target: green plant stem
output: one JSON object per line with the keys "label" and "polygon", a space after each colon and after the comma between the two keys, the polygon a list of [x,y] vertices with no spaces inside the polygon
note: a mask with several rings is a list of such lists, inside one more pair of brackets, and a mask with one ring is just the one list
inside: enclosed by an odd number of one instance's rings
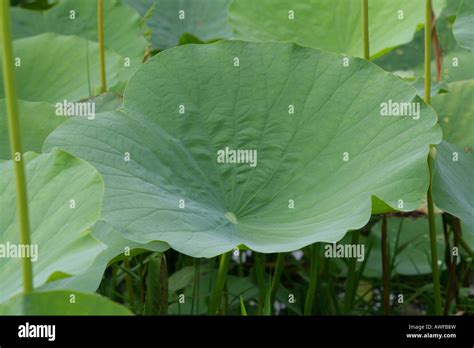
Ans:
{"label": "green plant stem", "polygon": [[388,253],[387,232],[387,217],[384,213],[382,220],[382,234],[381,243],[382,259],[383,281],[383,293],[384,315],[388,315],[390,307],[389,286],[389,257]]}
{"label": "green plant stem", "polygon": [[451,249],[449,237],[448,220],[448,212],[447,214],[446,212],[441,214],[442,218],[443,233],[445,242],[445,256],[444,254],[446,267],[449,271],[450,268],[451,262]]}
{"label": "green plant stem", "polygon": [[243,259],[243,255],[241,250],[239,250],[239,256],[238,254],[239,259],[238,268],[238,273],[239,277],[244,277]]}
{"label": "green plant stem", "polygon": [[426,0],[425,17],[424,42],[424,99],[427,104],[430,104],[431,96],[431,34],[432,21],[431,8],[431,0]]}
{"label": "green plant stem", "polygon": [[432,7],[431,6],[432,28],[432,40],[434,49],[434,53],[436,66],[436,74],[437,82],[441,82],[442,78],[442,67],[443,61],[442,52],[440,47],[439,40],[436,28],[436,17]]}
{"label": "green plant stem", "polygon": [[245,304],[243,300],[242,296],[240,296],[240,301],[241,315],[243,316],[247,316],[247,312],[245,306]]}
{"label": "green plant stem", "polygon": [[200,259],[195,257],[194,262],[194,274],[193,289],[193,293],[191,309],[191,315],[194,315],[194,309],[196,304],[198,305],[199,301],[198,297],[199,291],[200,268]]}
{"label": "green plant stem", "polygon": [[[349,313],[352,307],[354,297],[357,285],[356,262],[356,258],[350,258],[348,262],[347,280],[346,289],[344,296],[344,313],[347,314]],[[358,244],[359,240],[360,232],[358,231],[352,231],[352,235],[351,244]]]}
{"label": "green plant stem", "polygon": [[[17,99],[14,78],[14,74],[11,26],[10,21],[9,0],[1,0],[0,12],[1,28],[1,39],[3,54],[3,80],[8,118],[8,124],[11,153],[14,168],[16,191],[16,204],[19,227],[19,240],[22,245],[30,245],[29,223],[27,193],[25,173],[22,157],[22,146],[20,132],[19,116]],[[23,290],[25,294],[29,293],[33,291],[33,275],[31,258],[27,257],[21,258],[22,266]],[[18,154],[20,159],[16,160]]]}
{"label": "green plant stem", "polygon": [[[433,158],[434,160],[434,148],[431,144],[428,157],[429,179],[429,185],[427,194],[428,208],[428,215],[431,251],[432,273],[433,278],[434,300],[434,310],[436,315],[442,315],[440,280],[439,274],[437,250],[435,218],[434,213],[434,204],[432,194]],[[425,15],[424,44],[424,77],[425,81],[424,88],[424,99],[427,104],[430,104],[431,96],[431,37],[432,39],[431,31],[432,25],[431,0],[426,0]]]}
{"label": "green plant stem", "polygon": [[100,67],[101,89],[101,93],[105,93],[107,90],[106,76],[105,63],[105,59],[104,38],[103,15],[103,0],[98,0],[98,38],[100,57]]}
{"label": "green plant stem", "polygon": [[264,306],[265,302],[266,289],[265,274],[265,264],[264,255],[260,253],[255,252],[255,263],[256,273],[259,290],[258,313],[258,315],[263,315]]}
{"label": "green plant stem", "polygon": [[226,280],[228,270],[231,256],[231,251],[221,255],[220,259],[218,272],[216,282],[209,302],[208,311],[208,315],[216,315],[219,309],[224,287]]}
{"label": "green plant stem", "polygon": [[318,258],[320,250],[320,243],[316,243],[311,246],[310,259],[310,280],[308,289],[305,301],[304,311],[304,315],[313,315],[313,305],[316,291],[318,274]]}
{"label": "green plant stem", "polygon": [[130,265],[128,258],[124,260],[124,267],[127,271],[125,278],[126,287],[128,300],[131,308],[134,308],[134,296],[133,285],[133,281],[132,277],[130,273],[131,272]]}
{"label": "green plant stem", "polygon": [[364,59],[369,60],[370,60],[370,56],[369,35],[369,27],[368,22],[369,24],[368,4],[368,0],[361,0],[362,18],[362,30],[363,36],[364,50],[363,55]]}
{"label": "green plant stem", "polygon": [[457,253],[452,253],[452,257],[450,261],[448,282],[447,287],[446,299],[444,309],[444,315],[449,315],[449,309],[453,296],[455,296],[457,292],[457,285],[456,281],[457,279],[456,275],[457,261],[457,254],[459,251],[459,236],[461,232],[460,229],[460,223],[458,218],[452,217],[453,243],[456,249]]}
{"label": "green plant stem", "polygon": [[274,273],[271,286],[271,290],[270,299],[272,304],[274,303],[276,296],[277,291],[280,284],[281,276],[284,266],[285,253],[278,253],[277,256]]}

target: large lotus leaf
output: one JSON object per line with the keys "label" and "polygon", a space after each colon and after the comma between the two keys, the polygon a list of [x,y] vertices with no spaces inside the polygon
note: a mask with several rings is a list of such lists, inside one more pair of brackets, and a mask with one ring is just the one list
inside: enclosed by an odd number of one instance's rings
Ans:
{"label": "large lotus leaf", "polygon": [[[95,169],[87,163],[57,149],[50,154],[40,155],[29,152],[23,156],[26,168],[31,237],[31,243],[36,246],[37,252],[33,262],[34,286],[38,287],[45,283],[53,273],[78,274],[89,267],[94,259],[105,247],[87,232],[94,224],[100,215],[103,192],[103,181]],[[5,258],[0,258],[0,303],[21,291],[21,260],[11,252],[18,249],[19,238],[15,199],[16,199],[12,161],[0,161],[0,240]],[[34,247],[29,249],[34,252]]]}
{"label": "large lotus leaf", "polygon": [[[141,243],[157,240],[169,243],[172,248],[193,256],[212,257],[241,244],[261,252],[290,251],[318,241],[332,241],[340,239],[348,229],[361,227],[370,219],[372,195],[400,210],[413,210],[418,206],[427,189],[426,158],[429,144],[440,142],[441,136],[435,113],[416,97],[416,90],[389,73],[364,60],[353,58],[348,67],[343,67],[343,56],[285,43],[249,43],[237,41],[221,41],[211,45],[186,45],[160,53],[137,71],[128,84],[122,110],[98,115],[94,121],[76,119],[63,123],[46,139],[44,151],[59,146],[96,166],[106,181],[106,193],[102,219],[121,230],[129,238]],[[380,105],[389,100],[420,103],[420,117],[380,117]],[[256,150],[256,163],[217,163],[217,153],[226,149]]]}
{"label": "large lotus leaf", "polygon": [[182,35],[187,34],[191,34],[201,40],[207,41],[213,39],[230,38],[232,35],[232,31],[228,23],[227,13],[230,0],[217,0],[207,1],[185,0],[124,0],[128,5],[135,8],[140,14],[144,16],[151,11],[151,16],[147,22],[148,26],[152,29],[151,42],[154,49],[165,49],[173,47],[177,45]]}
{"label": "large lotus leaf", "polygon": [[163,252],[169,248],[167,244],[158,242],[153,242],[146,244],[140,244],[126,239],[115,229],[111,226],[103,222],[99,221],[93,228],[92,235],[107,246],[94,261],[92,265],[81,273],[70,277],[66,277],[53,281],[47,283],[42,286],[40,290],[61,289],[73,289],[78,291],[91,292],[96,291],[100,284],[104,273],[109,262],[115,258],[120,257],[124,258],[135,255],[147,250]]}
{"label": "large lotus leaf", "polygon": [[[54,103],[61,102],[65,99],[72,102],[88,98],[91,94],[100,84],[98,44],[75,36],[64,36],[52,33],[48,33],[13,41],[14,57],[21,59],[14,64],[20,64],[15,69],[18,98],[29,102],[45,102]],[[124,68],[121,57],[114,52],[106,51],[106,66],[108,83],[112,85],[119,81]],[[3,83],[0,87],[0,98],[4,98]]]}
{"label": "large lotus leaf", "polygon": [[[474,78],[474,60],[471,53],[467,50],[459,46],[454,37],[452,31],[452,24],[447,14],[443,11],[440,17],[436,18],[436,24],[439,41],[442,52],[442,81],[450,82]],[[424,73],[424,35],[422,30],[416,33],[413,41],[397,48],[385,55],[373,61],[385,70],[396,72],[402,76],[415,77],[423,77]],[[432,81],[436,81],[436,63],[433,55],[431,71],[432,71]]]}
{"label": "large lotus leaf", "polygon": [[474,233],[474,187],[473,183],[474,173],[474,156],[472,149],[467,151],[447,142],[443,141],[436,149],[435,169],[433,179],[433,195],[435,204],[440,208],[461,219],[465,224],[467,232]]}
{"label": "large lotus leaf", "polygon": [[[30,151],[41,152],[44,140],[56,127],[66,119],[65,117],[58,117],[55,113],[55,107],[51,104],[40,102],[42,103],[20,101],[19,104],[21,131],[23,151]],[[9,136],[8,132],[5,100],[0,100],[0,159],[11,159],[9,143]]]}
{"label": "large lotus leaf", "polygon": [[[358,56],[362,56],[363,50],[363,40],[361,28],[361,8],[360,1],[334,0],[234,0],[231,4],[229,12],[229,20],[237,38],[255,41],[292,41],[305,46]],[[377,0],[369,2],[369,31],[371,56],[375,57],[385,53],[394,47],[410,42],[415,32],[424,23],[424,0]],[[444,5],[444,1],[434,0],[434,10],[438,13]]]}
{"label": "large lotus leaf", "polygon": [[465,148],[474,147],[474,80],[466,80],[448,84],[449,93],[443,93],[432,98],[432,105],[439,117],[439,121],[443,131],[443,139],[463,149]]}
{"label": "large lotus leaf", "polygon": [[[75,35],[91,41],[98,42],[97,23],[97,1],[64,0],[46,11],[30,10],[16,7],[12,9],[13,38],[17,39],[49,32],[65,35]],[[130,58],[130,68],[126,71],[133,72],[141,64],[147,43],[141,28],[141,19],[138,13],[133,9],[124,5],[119,0],[105,0],[104,5],[104,42],[105,48],[118,54],[123,58]]]}
{"label": "large lotus leaf", "polygon": [[474,232],[474,193],[472,180],[474,172],[474,157],[472,150],[474,143],[474,128],[473,124],[474,106],[473,100],[474,96],[474,80],[467,80],[449,84],[450,93],[438,95],[432,99],[432,105],[438,113],[443,131],[444,142],[437,147],[433,185],[433,191],[435,204],[442,209],[458,217],[463,221],[470,232]]}
{"label": "large lotus leaf", "polygon": [[453,32],[456,39],[459,45],[469,50],[474,53],[474,2],[471,0],[463,0],[459,9],[453,28]]}
{"label": "large lotus leaf", "polygon": [[82,316],[93,315],[97,316],[114,315],[133,315],[130,311],[123,306],[113,302],[108,299],[97,294],[89,294],[70,291],[51,291],[47,292],[37,292],[26,295],[21,294],[0,305],[0,315],[19,315],[42,316],[61,316],[78,315]]}

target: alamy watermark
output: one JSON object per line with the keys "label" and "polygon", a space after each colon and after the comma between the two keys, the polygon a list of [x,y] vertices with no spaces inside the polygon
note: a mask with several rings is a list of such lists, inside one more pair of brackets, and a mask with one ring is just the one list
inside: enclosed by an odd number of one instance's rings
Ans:
{"label": "alamy watermark", "polygon": [[408,116],[406,117],[411,117],[415,120],[418,120],[420,117],[420,102],[397,102],[390,99],[388,101],[380,104],[380,115],[390,117],[390,116],[399,117]]}
{"label": "alamy watermark", "polygon": [[257,163],[257,150],[243,149],[231,149],[228,147],[226,147],[217,151],[217,163],[222,164],[226,163],[227,164],[249,164],[250,167],[256,167]]}
{"label": "alamy watermark", "polygon": [[18,338],[45,338],[49,341],[55,341],[56,335],[56,325],[52,324],[47,324],[41,325],[35,324],[31,324],[27,321],[24,325],[19,325],[18,330]]}
{"label": "alamy watermark", "polygon": [[356,258],[358,262],[364,261],[365,257],[365,244],[341,244],[333,243],[331,244],[326,244],[325,249],[324,256],[327,258]]}
{"label": "alamy watermark", "polygon": [[8,242],[4,244],[0,244],[0,259],[5,258],[30,258],[32,262],[36,262],[38,259],[38,244],[31,244],[27,245],[21,244],[15,244]]}
{"label": "alamy watermark", "polygon": [[87,117],[88,120],[95,120],[95,102],[88,101],[82,102],[70,102],[64,99],[63,102],[59,102],[55,104],[55,108],[56,108],[55,112],[56,116],[81,117]]}

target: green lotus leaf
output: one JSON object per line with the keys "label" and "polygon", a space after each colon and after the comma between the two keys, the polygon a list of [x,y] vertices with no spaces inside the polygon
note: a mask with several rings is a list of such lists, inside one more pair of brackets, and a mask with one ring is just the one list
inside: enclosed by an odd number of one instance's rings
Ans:
{"label": "green lotus leaf", "polygon": [[[54,105],[42,102],[31,102],[19,101],[19,110],[23,151],[30,151],[41,152],[44,140],[56,127],[66,119],[66,117],[58,117],[55,113],[55,109]],[[5,100],[0,100],[0,159],[11,159],[7,121]]]}
{"label": "green lotus leaf", "polygon": [[[361,29],[361,8],[360,1],[335,0],[234,0],[231,4],[229,11],[229,20],[236,38],[254,41],[292,41],[301,45],[356,56],[362,56],[363,50],[363,41]],[[424,22],[424,0],[377,0],[369,2],[369,26],[370,48],[372,58],[382,55],[394,47],[410,42],[416,30],[420,28]],[[436,14],[444,7],[444,1],[433,1]]]}
{"label": "green lotus leaf", "polygon": [[462,0],[449,0],[451,1],[447,1],[446,6],[443,10],[443,15],[454,20],[458,12]]}
{"label": "green lotus leaf", "polygon": [[[440,17],[436,18],[436,24],[442,56],[442,80],[446,82],[451,82],[468,79],[474,79],[474,60],[471,53],[464,48],[460,47],[453,36],[452,27],[448,14],[443,11]],[[424,76],[424,43],[423,30],[416,33],[413,41],[405,45],[398,47],[387,54],[378,58],[374,62],[385,70],[394,72],[399,75],[403,75],[415,78]],[[432,82],[436,81],[436,64],[433,56],[431,69],[432,73]]]}
{"label": "green lotus leaf", "polygon": [[152,30],[151,39],[152,47],[161,50],[177,46],[182,35],[189,34],[200,40],[205,41],[216,39],[229,38],[232,36],[232,31],[228,23],[227,13],[230,0],[194,1],[196,0],[125,0],[125,3],[134,8],[147,19],[147,24]]}
{"label": "green lotus leaf", "polygon": [[35,292],[27,295],[21,294],[0,305],[0,315],[20,315],[43,316],[67,316],[78,315],[82,316],[93,315],[97,316],[114,315],[133,315],[130,311],[123,306],[113,302],[108,299],[97,294],[89,294],[64,290],[63,291]]}
{"label": "green lotus leaf", "polygon": [[[371,197],[375,196],[392,208],[407,211],[418,207],[427,190],[428,178],[426,162],[429,144],[439,143],[441,135],[435,113],[418,98],[416,90],[391,74],[362,59],[352,58],[346,68],[343,56],[287,43],[249,43],[238,41],[221,41],[210,45],[187,45],[162,52],[149,61],[129,80],[122,110],[98,115],[95,120],[75,119],[64,122],[46,140],[44,150],[61,147],[94,165],[104,177],[106,187],[102,219],[120,230],[128,238],[137,242],[164,241],[176,250],[195,257],[212,257],[241,244],[260,252],[291,251],[318,241],[337,241],[349,230],[364,226],[371,214]],[[420,106],[420,117],[381,117],[381,108],[389,100],[413,103]],[[230,150],[247,150],[238,162]]]}
{"label": "green lotus leaf", "polygon": [[121,107],[123,102],[123,98],[119,95],[115,93],[109,92],[102,94],[94,97],[89,100],[95,103],[95,112],[98,113],[115,110]]}
{"label": "green lotus leaf", "polygon": [[474,53],[474,2],[470,0],[463,0],[460,6],[453,28],[453,32],[456,39],[460,46],[465,48],[469,50]]}
{"label": "green lotus leaf", "polygon": [[[92,93],[100,84],[98,44],[75,36],[65,36],[49,33],[16,40],[13,43],[16,68],[15,73],[18,98],[26,101],[35,102],[61,103],[65,99],[70,102],[76,102],[90,97]],[[124,70],[122,58],[114,52],[106,51],[106,67],[108,83],[112,86],[119,81]],[[0,84],[0,98],[4,98],[4,86]],[[4,73],[0,73],[1,80]]]}
{"label": "green lotus leaf", "polygon": [[474,147],[474,124],[473,120],[474,114],[474,80],[466,80],[448,84],[448,88],[450,92],[438,95],[432,98],[432,105],[439,117],[439,121],[443,131],[443,139],[450,143],[460,147],[461,149]]}
{"label": "green lotus leaf", "polygon": [[472,185],[472,179],[474,176],[474,154],[470,151],[466,151],[445,141],[436,147],[435,169],[433,177],[433,195],[436,206],[464,221],[466,232],[474,233],[474,185]]}
{"label": "green lotus leaf", "polygon": [[[28,248],[33,260],[34,286],[37,288],[46,282],[50,276],[58,272],[72,275],[80,273],[89,267],[94,259],[106,247],[87,232],[99,218],[104,188],[102,178],[92,166],[62,151],[56,150],[48,154],[40,155],[30,152],[23,156],[26,168],[31,238],[32,247]],[[15,201],[16,197],[12,161],[0,161],[0,231],[0,284],[0,303],[20,292],[22,288],[21,263],[18,252],[19,235]]]}
{"label": "green lotus leaf", "polygon": [[433,184],[433,192],[435,203],[438,207],[460,218],[464,223],[468,231],[474,232],[474,192],[472,182],[474,171],[474,155],[472,151],[474,144],[474,126],[472,120],[474,113],[473,97],[474,93],[474,80],[466,80],[449,84],[450,93],[435,96],[432,100],[432,105],[438,114],[443,131],[444,142],[437,146]]}
{"label": "green lotus leaf", "polygon": [[[437,82],[431,84],[430,93],[432,97],[438,94],[443,94],[449,92],[449,88],[447,83],[443,82],[435,83]],[[413,81],[405,81],[411,83],[414,88],[416,88],[420,97],[424,97],[424,85],[425,81],[424,78],[419,78]]]}
{"label": "green lotus leaf", "polygon": [[[13,34],[14,39],[27,37],[49,32],[65,35],[75,35],[94,42],[98,42],[97,23],[97,1],[90,1],[64,0],[47,10],[41,11],[16,8],[11,9],[12,16]],[[130,74],[138,68],[144,56],[147,43],[141,28],[141,18],[136,11],[118,0],[108,0],[104,2],[104,45],[106,49],[122,57],[122,61],[126,58],[130,58],[130,68],[125,70]]]}
{"label": "green lotus leaf", "polygon": [[[68,118],[68,116],[62,116],[57,113],[57,106],[52,104],[41,102],[29,102],[19,100],[19,110],[23,151],[28,151],[41,152],[44,140],[56,127]],[[11,159],[5,100],[1,98],[0,103],[0,159]],[[106,93],[87,100],[87,102],[94,103],[95,113],[116,110],[122,105],[122,99],[119,95],[112,93]]]}
{"label": "green lotus leaf", "polygon": [[108,264],[115,259],[130,257],[146,251],[154,251],[165,252],[169,247],[166,243],[154,242],[146,244],[140,244],[126,239],[115,229],[111,226],[103,222],[99,221],[93,228],[92,235],[98,240],[108,247],[104,250],[94,259],[92,265],[79,274],[62,278],[55,281],[51,281],[43,285],[40,290],[65,289],[71,289],[86,292],[95,292],[98,288],[101,282],[104,273]]}

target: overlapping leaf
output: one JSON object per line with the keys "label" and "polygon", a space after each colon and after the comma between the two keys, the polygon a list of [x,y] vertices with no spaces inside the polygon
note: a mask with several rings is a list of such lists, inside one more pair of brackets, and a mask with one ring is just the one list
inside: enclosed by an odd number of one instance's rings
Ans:
{"label": "overlapping leaf", "polygon": [[[19,109],[23,151],[30,151],[41,152],[44,140],[56,127],[66,119],[66,117],[58,117],[55,113],[55,108],[53,104],[34,102],[19,102]],[[5,100],[0,100],[0,159],[11,159],[9,143]]]}
{"label": "overlapping leaf", "polygon": [[460,46],[470,50],[470,51],[474,53],[474,2],[470,0],[463,0],[460,6],[453,28],[453,32],[456,39]]}
{"label": "overlapping leaf", "polygon": [[198,39],[206,41],[214,39],[231,38],[232,32],[228,23],[227,13],[230,0],[194,1],[196,0],[124,0],[127,4],[135,8],[140,14],[144,16],[148,14],[147,23],[152,30],[151,40],[153,48],[162,50],[176,46],[180,40],[181,36],[185,34],[191,34]]}
{"label": "overlapping leaf", "polygon": [[[361,32],[361,8],[360,1],[333,0],[233,0],[230,7],[229,19],[237,38],[246,40],[267,41],[292,41],[305,46],[358,56],[362,55],[363,40]],[[394,47],[410,42],[415,32],[424,23],[424,0],[377,0],[369,2],[369,25],[370,49],[372,57],[382,55]],[[444,5],[444,1],[433,1],[437,14]]]}
{"label": "overlapping leaf", "polygon": [[96,294],[88,294],[63,290],[65,291],[36,292],[27,295],[21,294],[0,305],[0,315],[19,315],[42,316],[63,316],[78,315],[82,316],[93,315],[99,315],[103,316],[110,315],[130,315],[132,314],[128,309],[101,296]]}
{"label": "overlapping leaf", "polygon": [[42,286],[40,290],[63,289],[70,289],[87,292],[93,292],[97,290],[102,280],[103,275],[109,263],[116,258],[124,258],[131,257],[147,250],[164,252],[169,248],[165,243],[153,242],[146,244],[140,244],[129,240],[123,237],[119,232],[109,225],[100,221],[93,227],[92,234],[93,236],[107,246],[107,249],[103,250],[94,260],[91,266],[79,274],[49,282]]}
{"label": "overlapping leaf", "polygon": [[432,105],[439,117],[439,122],[443,130],[443,139],[452,144],[456,145],[462,149],[472,147],[474,147],[474,80],[466,80],[448,84],[449,93],[438,95],[432,98]]}
{"label": "overlapping leaf", "polygon": [[440,124],[443,129],[443,135],[444,141],[437,147],[435,163],[435,170],[433,180],[433,192],[435,203],[438,207],[460,218],[464,223],[468,232],[474,233],[474,187],[473,183],[474,171],[474,124],[473,120],[474,114],[474,80],[467,80],[449,84],[450,93],[439,95],[433,98],[432,103],[440,118]]}
{"label": "overlapping leaf", "polygon": [[[449,12],[443,10],[442,14],[436,18],[436,26],[442,57],[442,80],[446,82],[451,82],[474,78],[474,59],[472,59],[472,53],[458,45],[453,35],[452,28],[451,17]],[[387,54],[373,61],[385,70],[392,71],[404,77],[414,78],[423,76],[424,72],[424,45],[423,30],[416,33],[413,41],[405,45],[399,47]],[[435,81],[437,68],[433,55],[431,71],[432,71],[432,81]]]}
{"label": "overlapping leaf", "polygon": [[[104,177],[106,189],[102,219],[117,228],[129,238],[141,243],[159,240],[188,255],[212,257],[241,244],[262,252],[290,251],[317,241],[334,241],[341,238],[347,230],[362,227],[371,214],[371,196],[376,196],[392,207],[402,210],[414,210],[425,195],[428,178],[426,160],[428,145],[441,141],[435,113],[416,97],[416,90],[370,63],[353,58],[345,68],[342,56],[284,43],[248,43],[236,41],[223,41],[212,45],[189,45],[162,52],[141,68],[128,83],[122,111],[98,115],[94,121],[72,120],[62,124],[45,142],[45,151],[58,146],[92,163]],[[390,101],[420,103],[420,117],[380,117],[381,104]],[[257,150],[256,167],[246,163],[217,163],[217,152],[226,149]]]}
{"label": "overlapping leaf", "polygon": [[[15,73],[18,98],[29,102],[46,102],[54,104],[66,100],[73,102],[89,98],[94,90],[100,85],[98,44],[75,36],[66,36],[50,33],[17,40],[13,43],[15,59]],[[123,72],[127,68],[123,66],[122,57],[112,52],[106,52],[107,77],[109,84],[113,85],[119,81]],[[0,84],[0,98],[4,98],[3,84]],[[0,72],[0,79],[4,78]]]}
{"label": "overlapping leaf", "polygon": [[473,183],[474,173],[474,154],[471,152],[467,152],[453,145],[443,141],[436,149],[435,172],[433,178],[433,194],[435,203],[438,207],[451,214],[461,219],[465,224],[469,233],[474,233],[474,187]]}
{"label": "overlapping leaf", "polygon": [[[37,11],[18,8],[12,8],[13,39],[23,38],[49,32],[65,35],[75,35],[94,42],[98,42],[97,23],[97,1],[63,0],[50,9],[43,11]],[[122,61],[126,58],[130,58],[130,68],[125,71],[130,74],[138,68],[143,58],[147,44],[141,28],[141,20],[138,13],[118,0],[108,0],[104,2],[104,45],[107,50],[122,57]]]}
{"label": "overlapping leaf", "polygon": [[[36,259],[33,263],[34,286],[39,287],[55,274],[72,275],[80,273],[89,267],[94,259],[105,247],[88,233],[100,215],[103,192],[103,180],[93,167],[65,152],[56,150],[46,155],[38,155],[30,152],[24,155],[26,169],[32,245],[37,247]],[[12,161],[0,161],[0,242],[5,253],[0,260],[0,303],[21,291],[21,259],[10,250],[18,250],[19,236],[15,200],[15,190]],[[35,247],[28,249],[33,252]]]}

